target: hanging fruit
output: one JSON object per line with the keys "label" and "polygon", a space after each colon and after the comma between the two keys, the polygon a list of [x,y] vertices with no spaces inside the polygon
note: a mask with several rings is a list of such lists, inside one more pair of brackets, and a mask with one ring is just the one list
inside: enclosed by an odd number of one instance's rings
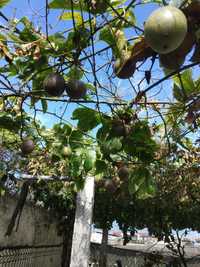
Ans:
{"label": "hanging fruit", "polygon": [[154,11],[146,21],[144,29],[144,33],[146,41],[152,49],[160,54],[165,54],[169,53],[173,51],[180,46],[184,39],[187,33],[187,20],[183,12],[179,9],[175,7],[171,6],[166,6],[158,9]]}

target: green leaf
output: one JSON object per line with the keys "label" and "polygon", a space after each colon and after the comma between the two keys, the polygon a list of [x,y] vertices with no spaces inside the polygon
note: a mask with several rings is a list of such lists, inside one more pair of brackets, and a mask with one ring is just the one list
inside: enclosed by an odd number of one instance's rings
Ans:
{"label": "green leaf", "polygon": [[69,33],[67,39],[66,44],[65,44],[68,50],[69,51],[75,49],[81,50],[89,46],[90,40],[90,31],[86,28],[80,27],[75,30],[77,31],[73,31]]}
{"label": "green leaf", "polygon": [[83,131],[88,131],[93,129],[101,122],[99,113],[96,111],[95,110],[84,107],[85,108],[78,108],[73,112],[72,119],[74,120],[78,120],[78,128],[82,130]]}
{"label": "green leaf", "polygon": [[[49,70],[47,70],[43,72],[39,73],[35,75],[33,80],[32,81],[32,91],[34,92],[43,90],[43,83],[45,79],[52,71],[51,69]],[[42,63],[40,67],[44,67],[44,70],[47,65],[46,64],[42,65]],[[42,94],[45,95],[45,92]]]}
{"label": "green leaf", "polygon": [[98,129],[97,134],[96,136],[97,140],[100,144],[105,141],[108,136],[110,132],[110,128],[108,124],[109,123],[104,123],[102,127]]}
{"label": "green leaf", "polygon": [[96,156],[96,152],[92,150],[88,150],[90,151],[86,151],[85,159],[84,164],[84,168],[85,172],[88,172],[93,169],[93,168],[95,164]]}
{"label": "green leaf", "polygon": [[59,50],[59,49],[62,50],[61,52],[63,52],[64,49],[64,52],[66,48],[68,51],[68,48],[66,46],[66,41],[67,41],[65,37],[60,33],[55,33],[54,35],[50,35],[49,38],[49,39],[51,42],[54,48],[54,49]]}
{"label": "green leaf", "polygon": [[6,41],[6,37],[2,34],[0,34],[0,41]]}
{"label": "green leaf", "polygon": [[[72,129],[70,125],[63,123],[58,123],[60,124],[55,124],[53,128],[54,132],[53,130],[53,135],[56,136],[57,141],[58,140],[64,145],[68,144],[69,140],[69,136],[71,137],[71,141],[72,141],[74,137],[75,140],[75,137],[73,133],[72,135]],[[77,137],[80,138],[80,136]]]}
{"label": "green leaf", "polygon": [[0,116],[0,128],[9,130],[14,132],[18,132],[19,128],[20,130],[21,125],[21,121],[18,117],[18,119],[14,118],[12,118],[12,116],[7,114],[7,113],[2,112],[4,113],[1,113]]}
{"label": "green leaf", "polygon": [[[50,3],[49,4],[49,8],[56,9],[64,9],[71,10],[72,8],[71,4],[71,0],[54,0]],[[87,5],[85,5],[85,1],[84,0],[80,0],[78,1],[73,1],[73,10],[81,10],[82,8],[82,11],[87,11]]]}
{"label": "green leaf", "polygon": [[96,92],[96,90],[95,86],[91,83],[85,83],[86,87],[93,92]]}
{"label": "green leaf", "polygon": [[72,127],[71,126],[67,124],[63,124],[62,131],[63,129],[63,134],[66,136],[70,136],[70,135],[72,131]]}
{"label": "green leaf", "polygon": [[47,101],[45,99],[41,99],[42,109],[43,113],[46,113],[48,106]]}
{"label": "green leaf", "polygon": [[7,36],[9,39],[19,44],[22,43],[23,44],[24,43],[18,36],[13,33],[8,33]]}
{"label": "green leaf", "polygon": [[34,30],[34,28],[33,23],[28,19],[29,18],[25,16],[21,18],[21,19],[14,23],[16,25],[20,23],[22,23],[24,25],[24,29],[20,31],[20,35],[19,35],[21,40],[28,43],[29,42],[30,42],[34,41],[39,40],[41,39],[41,35]]}
{"label": "green leaf", "polygon": [[[71,0],[54,0],[50,3],[49,4],[49,8],[56,9],[65,9],[70,10],[72,9],[71,4]],[[80,0],[78,1],[73,1],[73,9],[76,11],[80,10],[88,12],[88,8],[85,0]],[[110,0],[110,5],[114,6],[112,7],[116,7],[121,4],[127,1],[125,0]]]}
{"label": "green leaf", "polygon": [[96,175],[104,173],[107,168],[107,163],[105,161],[101,160],[96,160],[95,164],[96,170]]}
{"label": "green leaf", "polygon": [[8,4],[11,0],[0,0],[0,8],[1,8]]}
{"label": "green leaf", "polygon": [[70,170],[72,177],[76,177],[80,175],[82,171],[83,154],[83,153],[82,149],[75,151],[77,152],[73,154],[72,155],[70,161]]}
{"label": "green leaf", "polygon": [[84,73],[82,69],[81,69],[76,66],[72,66],[70,69],[70,71],[66,74],[68,75],[66,75],[68,79],[72,79],[73,81],[73,79],[77,80],[81,80],[81,77],[82,79]]}
{"label": "green leaf", "polygon": [[54,9],[71,9],[71,1],[69,0],[55,0],[51,2],[48,7]]}
{"label": "green leaf", "polygon": [[78,148],[82,146],[81,142],[83,139],[83,135],[80,131],[76,130],[73,130],[69,138],[69,143],[72,149],[74,149]]}
{"label": "green leaf", "polygon": [[140,199],[144,199],[154,195],[155,191],[155,184],[153,183],[153,179],[147,167],[137,167],[139,168],[135,168],[130,177],[129,182],[129,189],[130,193],[135,194],[137,194],[137,197]]}
{"label": "green leaf", "polygon": [[179,76],[175,76],[173,79],[176,85],[178,85],[178,86],[182,92],[182,95],[184,95],[188,97],[193,94],[196,90],[195,82],[193,80],[192,75],[192,71],[190,68],[182,73],[180,77]]}
{"label": "green leaf", "polygon": [[113,154],[117,153],[118,152],[122,149],[122,143],[120,139],[121,138],[114,137],[116,138],[113,138],[109,140],[108,140],[101,144],[101,149],[102,153],[106,155]]}
{"label": "green leaf", "polygon": [[122,50],[124,50],[127,46],[127,41],[123,31],[117,28],[112,28],[108,26],[106,27],[105,27],[100,31],[99,40],[101,40],[105,42],[111,46],[113,51],[113,53],[115,56],[116,57],[120,57],[121,55]]}
{"label": "green leaf", "polygon": [[146,163],[151,162],[154,158],[154,154],[157,148],[157,146],[155,142],[151,137],[151,133],[147,122],[145,121],[138,121],[132,128],[130,132],[128,137],[125,139],[123,144],[124,146],[124,150],[129,154],[133,156],[135,156],[140,160]]}
{"label": "green leaf", "polygon": [[[115,22],[113,22],[113,26],[116,26],[120,24],[121,26],[122,24],[123,28],[132,27],[136,24],[136,18],[134,14],[133,10],[129,9],[125,12],[124,8],[122,7],[118,8],[115,8],[119,14],[123,14],[124,19],[123,23],[121,20],[119,24],[119,19],[118,21],[117,19],[115,24]],[[116,14],[117,13],[113,11],[112,14],[114,18],[116,18],[119,16]]]}
{"label": "green leaf", "polygon": [[176,100],[180,102],[185,102],[186,99],[181,88],[175,83],[174,84],[173,91],[173,95]]}

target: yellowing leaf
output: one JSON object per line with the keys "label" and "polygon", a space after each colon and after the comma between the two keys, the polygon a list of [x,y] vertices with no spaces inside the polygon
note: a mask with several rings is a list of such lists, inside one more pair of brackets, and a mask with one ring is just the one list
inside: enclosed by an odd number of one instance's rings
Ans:
{"label": "yellowing leaf", "polygon": [[73,20],[74,17],[74,19],[76,24],[79,25],[83,24],[83,19],[80,13],[78,12],[73,12],[73,16],[72,17],[72,13],[70,10],[69,12],[65,12],[61,15],[60,19],[63,20]]}
{"label": "yellowing leaf", "polygon": [[0,8],[1,8],[6,5],[11,1],[9,0],[0,0]]}
{"label": "yellowing leaf", "polygon": [[2,54],[8,62],[10,62],[14,59],[13,58],[8,49],[0,40],[0,54]]}

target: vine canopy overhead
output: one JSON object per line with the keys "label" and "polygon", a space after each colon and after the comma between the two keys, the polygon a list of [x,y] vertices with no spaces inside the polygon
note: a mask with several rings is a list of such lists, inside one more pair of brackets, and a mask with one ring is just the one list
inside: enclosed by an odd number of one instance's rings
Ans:
{"label": "vine canopy overhead", "polygon": [[[59,191],[61,195],[82,188],[86,175],[95,175],[98,190],[100,194],[112,193],[119,202],[125,198],[129,204],[132,200],[150,201],[161,196],[166,200],[171,193],[178,203],[192,204],[191,194],[198,195],[193,189],[199,185],[196,181],[199,171],[199,139],[198,134],[200,101],[199,97],[200,89],[199,67],[200,61],[200,3],[196,1],[156,1],[145,0],[141,1],[95,0],[66,0],[40,1],[40,5],[34,1],[21,4],[15,13],[13,9],[14,1],[0,0],[0,156],[0,179],[8,173],[16,174],[23,173],[30,175],[50,175],[59,181],[59,177],[69,177],[69,181],[60,186],[49,188]],[[184,193],[181,197],[174,188],[180,184],[180,178],[183,182]],[[165,183],[169,177],[174,177],[174,182],[170,180],[168,190]],[[123,220],[113,213],[111,219]],[[24,10],[29,10],[26,15]]]}

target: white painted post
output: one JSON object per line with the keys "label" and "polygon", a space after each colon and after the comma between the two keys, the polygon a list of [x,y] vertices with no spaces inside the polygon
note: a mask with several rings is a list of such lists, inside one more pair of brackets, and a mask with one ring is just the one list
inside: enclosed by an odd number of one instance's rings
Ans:
{"label": "white painted post", "polygon": [[76,212],[75,219],[73,236],[72,245],[71,258],[70,267],[88,267],[89,263],[90,249],[91,227],[92,222],[92,218],[94,199],[94,177],[87,177],[85,183],[84,189],[77,194],[76,207]]}

